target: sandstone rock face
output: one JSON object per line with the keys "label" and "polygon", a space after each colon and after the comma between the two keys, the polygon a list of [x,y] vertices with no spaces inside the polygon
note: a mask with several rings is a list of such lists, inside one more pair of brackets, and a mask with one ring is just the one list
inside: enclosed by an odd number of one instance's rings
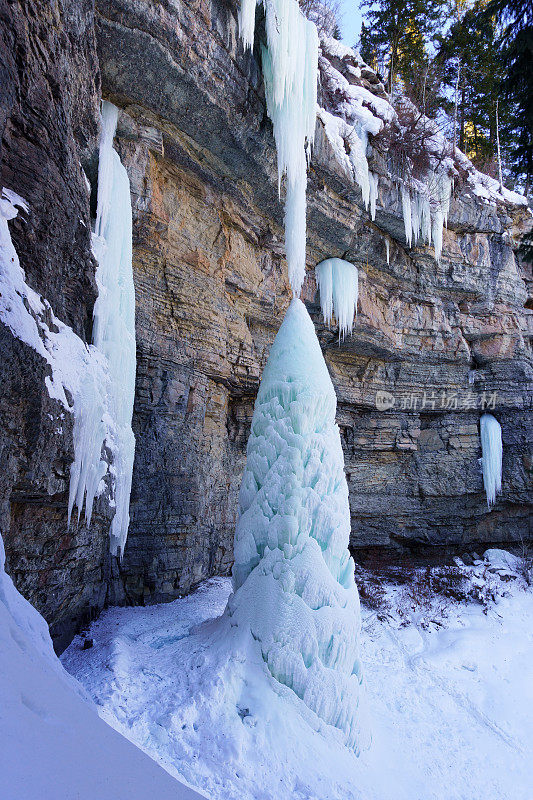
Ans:
{"label": "sandstone rock face", "polygon": [[[71,449],[69,421],[61,438],[48,429],[45,412],[34,425],[34,448],[21,422],[47,403],[38,369],[19,343],[13,343],[16,379],[6,395],[6,410],[20,407],[11,435],[2,427],[9,451],[29,449],[36,464],[31,473],[22,456],[14,456],[2,492],[9,564],[21,588],[54,623],[107,602],[155,602],[185,593],[208,575],[229,571],[240,481],[255,395],[268,351],[290,299],[283,253],[282,207],[278,198],[275,148],[255,53],[244,53],[238,38],[235,0],[164,0],[97,0],[94,28],[89,3],[70,0],[71,12],[58,27],[35,32],[40,54],[27,53],[37,84],[50,81],[55,69],[71,69],[72,83],[56,78],[55,106],[65,111],[30,117],[31,90],[24,86],[7,99],[4,162],[12,172],[3,181],[31,201],[41,232],[32,245],[27,226],[18,228],[16,242],[31,285],[45,293],[57,312],[79,332],[87,331],[94,296],[93,267],[86,230],[89,212],[78,159],[93,178],[99,69],[95,65],[94,34],[104,96],[121,107],[116,144],[130,177],[133,209],[138,363],[134,426],[136,445],[129,536],[122,564],[111,563],[106,553],[105,507],[90,531],[66,533],[66,475]],[[315,320],[335,387],[350,493],[353,547],[443,545],[461,549],[468,544],[518,541],[532,535],[533,281],[513,255],[513,234],[524,225],[525,212],[483,204],[464,189],[453,201],[440,265],[428,247],[406,248],[399,192],[385,173],[381,174],[376,222],[371,222],[358,190],[338,167],[319,122],[309,181],[307,275],[303,296]],[[360,302],[354,334],[339,346],[337,330],[327,330],[321,322],[312,267],[328,256],[342,256],[360,267]],[[502,423],[504,450],[504,492],[489,514],[480,471],[479,416],[487,404]],[[23,38],[21,6],[10,2],[15,21],[1,18],[7,36]],[[42,201],[38,192],[61,193],[68,178],[62,222],[53,203]],[[62,454],[63,472],[50,483],[55,449]],[[40,513],[50,507],[45,536],[36,533]],[[47,599],[61,573],[61,592],[53,609]],[[32,20],[43,27],[44,4],[34,2]],[[53,181],[34,171],[34,162],[58,175]],[[16,80],[24,73],[19,59],[9,69]],[[28,389],[20,392],[22,370],[28,371]],[[47,138],[35,136],[45,115]],[[25,181],[12,177],[24,161]],[[65,164],[57,171],[58,153],[65,153]],[[54,135],[58,148],[45,149]],[[56,563],[69,566],[54,574]]]}

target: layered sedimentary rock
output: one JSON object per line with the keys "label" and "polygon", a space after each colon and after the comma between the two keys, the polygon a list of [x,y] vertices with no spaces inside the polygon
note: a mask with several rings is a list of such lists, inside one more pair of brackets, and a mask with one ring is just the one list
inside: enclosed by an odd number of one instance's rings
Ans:
{"label": "layered sedimentary rock", "polygon": [[[71,421],[56,435],[56,411],[49,408],[37,358],[2,330],[13,359],[3,365],[2,447],[11,457],[2,479],[2,527],[11,571],[19,587],[60,632],[92,608],[107,602],[151,602],[183,594],[205,577],[229,569],[245,447],[261,370],[290,298],[283,251],[282,206],[278,197],[275,146],[265,107],[258,53],[244,53],[238,37],[235,2],[97,0],[94,18],[90,3],[70,0],[54,25],[47,25],[47,3],[5,3],[1,19],[11,85],[3,105],[3,183],[27,198],[33,210],[27,225],[16,223],[13,236],[29,281],[78,332],[88,336],[95,292],[89,242],[89,202],[78,161],[94,183],[99,89],[121,109],[115,145],[131,179],[138,367],[133,426],[136,442],[129,536],[122,564],[108,558],[105,496],[90,532],[66,528],[66,502],[71,451]],[[480,201],[467,186],[455,188],[440,264],[429,246],[406,247],[400,191],[376,155],[374,169],[380,173],[376,218],[372,223],[356,184],[346,176],[319,121],[309,179],[307,273],[302,295],[313,317],[336,390],[350,496],[353,547],[516,542],[531,535],[532,490],[533,318],[532,280],[514,256],[515,234],[528,221],[525,209]],[[339,347],[337,330],[322,325],[312,267],[331,255],[345,258],[360,268],[359,310],[354,332]],[[480,466],[479,419],[484,401],[501,423],[503,438],[503,491],[491,512],[487,509]],[[384,94],[372,71],[363,71],[361,83]],[[35,96],[41,97],[42,113],[35,112]]]}

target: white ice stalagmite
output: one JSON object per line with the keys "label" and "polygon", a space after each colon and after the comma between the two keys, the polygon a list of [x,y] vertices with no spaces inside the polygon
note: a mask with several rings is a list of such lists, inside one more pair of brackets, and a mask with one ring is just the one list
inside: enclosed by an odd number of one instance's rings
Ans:
{"label": "white ice stalagmite", "polygon": [[294,298],[270,352],[257,397],[247,449],[247,462],[239,497],[240,515],[235,534],[234,594],[229,600],[228,613],[232,626],[250,633],[273,680],[290,689],[318,718],[340,730],[346,745],[358,751],[368,743],[368,730],[360,702],[362,676],[358,648],[360,615],[353,561],[348,550],[350,519],[347,488],[339,429],[335,422],[336,397],[311,320],[301,300]]}
{"label": "white ice stalagmite", "polygon": [[94,309],[93,343],[107,358],[110,376],[109,411],[114,424],[113,446],[115,483],[114,494],[116,508],[110,531],[110,545],[112,554],[122,554],[129,526],[129,509],[135,442],[131,425],[135,390],[136,358],[135,327],[135,295],[132,265],[132,214],[129,179],[117,153],[112,146],[117,123],[118,109],[110,103],[104,101],[102,109],[102,130],[99,160],[97,216],[93,244],[98,266],[96,277],[98,295]]}
{"label": "white ice stalagmite", "polygon": [[385,240],[386,248],[386,259],[388,266],[390,263],[390,242],[388,238]]}
{"label": "white ice stalagmite", "polygon": [[497,494],[501,493],[502,483],[502,439],[500,423],[490,414],[487,413],[482,415],[480,422],[480,429],[482,452],[482,465],[484,486],[486,491],[487,503],[489,508],[494,504]]}
{"label": "white ice stalagmite", "polygon": [[358,270],[353,264],[338,258],[331,258],[323,261],[315,267],[316,280],[319,288],[321,308],[324,321],[329,326],[334,315],[339,326],[339,340],[344,338],[347,333],[352,333],[354,317],[357,309],[358,295]]}
{"label": "white ice stalagmite", "polygon": [[[306,250],[306,207],[307,163],[315,133],[317,98],[318,52],[318,36],[316,26],[303,15],[296,0],[264,0],[267,46],[263,51],[263,68],[268,114],[273,124],[278,166],[278,179],[280,190],[282,178],[286,175],[285,221],[285,241],[290,285],[295,296],[299,295],[305,274]],[[241,37],[246,46],[252,46],[255,20],[255,1],[242,0],[239,15]]]}

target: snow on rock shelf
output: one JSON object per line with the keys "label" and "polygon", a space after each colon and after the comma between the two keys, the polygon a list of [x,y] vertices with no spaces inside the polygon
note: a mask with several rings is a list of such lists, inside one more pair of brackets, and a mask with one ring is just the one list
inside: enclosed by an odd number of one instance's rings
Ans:
{"label": "snow on rock shelf", "polygon": [[[290,285],[295,296],[299,296],[305,274],[306,252],[306,206],[307,164],[315,133],[317,99],[318,37],[316,26],[303,15],[296,0],[264,0],[266,23],[267,47],[262,49],[262,61],[268,114],[273,123],[278,165],[278,180],[280,192],[282,178],[286,174],[285,225],[285,241]],[[253,46],[256,0],[241,0],[239,15],[240,34],[246,48]]]}
{"label": "snow on rock shelf", "polygon": [[98,264],[96,275],[98,295],[94,308],[93,343],[106,356],[110,372],[109,412],[114,423],[114,462],[116,511],[110,528],[110,549],[113,554],[123,554],[129,523],[129,505],[134,457],[135,441],[131,425],[135,390],[136,360],[135,325],[135,294],[132,263],[132,214],[129,178],[113,145],[119,109],[104,100],[102,110],[102,131],[99,160],[97,215],[93,245]]}
{"label": "snow on rock shelf", "polygon": [[[357,52],[322,34],[320,38],[319,70],[324,108],[318,108],[317,115],[336,160],[347,178],[359,186],[365,208],[370,210],[371,219],[375,220],[378,192],[378,175],[370,171],[368,161],[369,145],[374,137],[391,125],[403,131],[399,115],[372,69],[364,63]],[[527,206],[527,198],[506,189],[501,190],[497,181],[477,171],[467,157],[456,148],[455,154],[434,120],[427,118],[404,96],[395,100],[395,105],[418,120],[419,136],[424,139],[429,165],[421,177],[391,176],[397,185],[403,214],[406,244],[409,248],[421,242],[429,245],[433,242],[436,261],[441,260],[443,229],[447,224],[453,181],[461,175],[467,189],[479,199],[488,203]],[[371,76],[371,84],[363,76]]]}
{"label": "snow on rock shelf", "polygon": [[487,413],[482,415],[480,422],[480,429],[482,452],[482,465],[484,485],[489,509],[495,502],[497,494],[501,493],[502,485],[502,442],[501,427],[499,423],[492,415]]}
{"label": "snow on rock shelf", "polygon": [[323,261],[315,267],[315,274],[320,293],[320,302],[324,321],[329,327],[334,313],[339,327],[339,341],[344,339],[345,335],[352,332],[354,318],[357,309],[358,295],[358,270],[353,264],[338,258],[331,258]]}
{"label": "snow on rock shelf", "polygon": [[65,670],[55,655],[45,620],[18,592],[4,569],[4,547],[0,536],[0,795],[7,800],[134,800],[151,796],[164,800],[191,800],[204,796],[180,782],[100,718],[94,705],[80,685]]}
{"label": "snow on rock shelf", "polygon": [[302,302],[294,298],[270,351],[257,396],[247,451],[247,459],[239,497],[240,513],[235,535],[233,576],[235,592],[228,604],[230,622],[242,631],[250,630],[272,678],[295,693],[321,720],[343,732],[344,743],[358,751],[370,740],[361,697],[362,672],[358,654],[359,620],[359,600],[354,578],[354,565],[348,550],[350,519],[347,488],[339,431],[335,421],[336,397],[311,320]]}

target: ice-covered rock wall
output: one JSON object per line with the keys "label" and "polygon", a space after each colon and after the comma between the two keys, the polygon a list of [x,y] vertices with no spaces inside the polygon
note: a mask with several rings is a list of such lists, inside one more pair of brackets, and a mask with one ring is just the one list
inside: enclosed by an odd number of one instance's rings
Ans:
{"label": "ice-covered rock wall", "polygon": [[[49,369],[44,381],[50,398],[59,402],[63,409],[56,423],[56,433],[62,434],[65,414],[72,414],[74,457],[70,470],[69,522],[74,502],[78,507],[78,518],[85,500],[85,522],[90,525],[95,496],[104,490],[103,478],[108,474],[112,497],[111,503],[116,509],[111,526],[111,550],[115,553],[122,552],[127,532],[134,442],[131,427],[135,379],[134,295],[131,256],[131,207],[128,178],[117,154],[111,149],[117,110],[111,107],[111,117],[105,109],[101,167],[101,197],[94,246],[100,263],[96,276],[99,293],[94,310],[94,344],[88,345],[55,314],[50,303],[27,284],[25,274],[12,241],[8,223],[16,218],[20,210],[26,216],[32,212],[23,199],[10,189],[4,187],[0,200],[0,319],[11,331],[13,335],[43,358]],[[106,182],[106,172],[110,165],[110,180]]]}
{"label": "ice-covered rock wall", "polygon": [[[425,116],[405,97],[396,98],[394,105],[376,76],[356,51],[323,34],[320,39],[319,71],[321,82],[321,105],[318,116],[335,158],[348,179],[359,186],[362,200],[372,219],[376,217],[379,175],[369,167],[373,157],[372,139],[387,130],[386,140],[394,127],[396,137],[405,138],[410,115],[416,121],[418,142],[423,143],[425,165],[417,167],[402,165],[402,170],[389,156],[386,168],[395,183],[404,224],[406,247],[433,244],[435,260],[439,263],[442,253],[443,231],[447,226],[453,183],[460,176],[482,202],[506,202],[527,205],[525,198],[500,186],[497,181],[477,171],[467,157],[456,148],[454,153],[435,121]],[[411,155],[407,145],[403,150],[403,160],[409,162]],[[372,92],[364,84],[365,78],[371,80]]]}
{"label": "ice-covered rock wall", "polygon": [[310,317],[300,299],[293,299],[269,354],[257,397],[248,444],[246,466],[239,496],[240,515],[235,534],[234,593],[228,605],[232,623],[252,632],[273,679],[288,687],[325,722],[343,731],[347,745],[358,751],[369,739],[360,702],[362,675],[358,649],[360,621],[358,594],[354,579],[354,564],[348,550],[350,527],[348,494],[339,429],[335,422],[336,396]]}
{"label": "ice-covered rock wall", "polygon": [[111,481],[115,511],[110,530],[110,549],[113,554],[122,555],[127,535],[129,520],[129,506],[135,442],[131,426],[135,386],[136,353],[135,348],[135,299],[132,266],[132,222],[129,178],[113,145],[119,109],[105,101],[102,110],[102,128],[99,155],[97,216],[92,242],[98,267],[95,277],[99,293],[94,306],[93,345],[106,359],[107,380],[98,393],[87,374],[82,379],[85,412],[75,416],[74,435],[75,458],[71,471],[68,512],[69,523],[74,504],[78,509],[78,520],[84,503],[86,523],[90,525],[94,499],[101,486],[101,481],[108,469],[108,463],[102,456],[104,441],[112,454]]}
{"label": "ice-covered rock wall", "polygon": [[[149,603],[172,599],[211,575],[230,570],[238,493],[255,398],[266,356],[290,299],[283,240],[283,204],[279,202],[275,143],[266,113],[260,47],[245,51],[239,36],[238,0],[215,0],[198,8],[183,0],[155,4],[149,0],[64,0],[61,15],[53,4],[14,1],[0,22],[3,39],[14,44],[5,51],[6,92],[0,92],[1,182],[26,197],[31,210],[7,223],[27,281],[82,342],[91,340],[93,306],[98,293],[90,241],[90,202],[83,171],[96,183],[101,93],[122,107],[115,145],[131,181],[137,326],[136,446],[129,534],[120,571],[109,557],[110,492],[96,496],[91,524],[66,525],[73,417],[49,395],[44,378],[53,376],[47,360],[1,325],[0,404],[0,515],[9,569],[19,589],[51,623],[57,647],[65,645],[79,621],[109,602]],[[312,315],[338,398],[337,412],[350,495],[352,546],[406,549],[427,545],[477,549],[527,539],[531,530],[531,335],[533,319],[533,277],[512,253],[528,217],[522,202],[455,156],[462,175],[455,181],[439,264],[431,246],[407,247],[400,188],[377,149],[375,133],[392,107],[377,75],[350,49],[331,41],[321,44],[321,57],[356,90],[351,97],[321,69],[320,105],[307,188],[307,276],[301,296]],[[337,331],[322,324],[313,268],[332,255],[356,265],[359,272],[358,325],[339,347]],[[488,512],[480,459],[479,418],[483,407],[498,417],[505,434],[504,490]],[[368,210],[350,159],[352,153],[362,180],[368,170]],[[326,134],[322,114],[339,130],[337,151]],[[379,177],[373,223],[370,176]],[[368,124],[366,149],[357,124]],[[388,409],[376,407],[382,392],[387,393]]]}
{"label": "ice-covered rock wall", "polygon": [[74,417],[74,462],[71,468],[71,498],[81,483],[87,495],[86,518],[90,523],[93,500],[101,480],[108,470],[108,464],[102,457],[102,447],[107,436],[112,436],[113,422],[108,413],[109,372],[106,357],[95,347],[86,345],[71,329],[55,316],[49,303],[28,286],[9,232],[8,220],[16,218],[19,208],[29,212],[25,202],[11,190],[3,189],[0,204],[0,318],[20,340],[31,347],[45,359],[51,369],[51,375],[46,377],[45,381],[50,397],[58,400]]}

